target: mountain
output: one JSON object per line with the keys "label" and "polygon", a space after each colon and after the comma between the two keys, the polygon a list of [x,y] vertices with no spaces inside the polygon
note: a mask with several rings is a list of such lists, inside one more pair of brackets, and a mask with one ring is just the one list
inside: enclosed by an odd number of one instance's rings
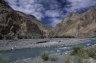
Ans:
{"label": "mountain", "polygon": [[0,0],[0,39],[4,39],[3,38],[7,39],[22,38],[40,38],[48,36],[47,35],[45,35],[49,33],[47,32],[50,28],[45,25],[39,21],[33,16],[30,16],[18,11],[13,10],[4,0]]}
{"label": "mountain", "polygon": [[68,36],[81,37],[92,37],[96,36],[96,7],[95,7],[93,8],[92,8],[86,12],[85,12],[81,14],[77,13],[73,13],[69,16],[65,18],[62,22],[57,25],[54,30],[51,31],[51,33],[54,33],[53,36]]}

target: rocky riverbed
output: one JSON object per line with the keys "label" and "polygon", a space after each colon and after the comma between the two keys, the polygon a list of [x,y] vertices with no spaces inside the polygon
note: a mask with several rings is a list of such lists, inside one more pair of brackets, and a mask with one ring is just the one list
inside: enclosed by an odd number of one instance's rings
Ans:
{"label": "rocky riverbed", "polygon": [[[21,61],[25,61],[26,63],[26,61],[30,63],[30,61],[34,63],[34,62],[37,63],[39,62],[37,61],[41,62],[38,60],[41,60],[39,56],[40,54],[41,53],[45,51],[49,51],[49,52],[53,51],[54,53],[51,53],[54,55],[55,54],[56,57],[59,58],[58,62],[62,60],[63,63],[63,59],[66,55],[67,53],[68,55],[68,51],[69,49],[68,48],[72,47],[72,46],[80,44],[84,46],[91,47],[92,47],[96,46],[96,38],[69,38],[71,39],[67,38],[66,39],[64,38],[55,38],[53,39],[28,39],[14,40],[0,40],[0,52],[6,54],[4,55],[9,55],[9,60],[13,62],[13,61],[17,61],[15,62],[17,63]],[[50,63],[50,62],[51,61],[47,62]],[[58,61],[54,62],[56,63]],[[53,61],[51,62],[53,63]],[[56,47],[53,47],[54,46]]]}
{"label": "rocky riverbed", "polygon": [[[48,47],[56,45],[60,46],[59,45],[61,46],[62,45],[73,45],[82,43],[90,41],[92,39],[88,38],[84,39],[76,38],[72,39],[74,38],[71,39],[67,38],[66,39],[62,38],[55,38],[53,39],[28,39],[14,40],[0,40],[0,51],[3,51],[17,49],[28,48],[41,47]],[[95,39],[94,37],[93,39]]]}

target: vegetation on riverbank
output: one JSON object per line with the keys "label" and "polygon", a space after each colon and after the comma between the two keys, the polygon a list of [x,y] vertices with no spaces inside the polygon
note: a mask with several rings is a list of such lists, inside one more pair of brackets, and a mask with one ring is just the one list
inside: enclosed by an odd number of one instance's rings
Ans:
{"label": "vegetation on riverbank", "polygon": [[95,63],[96,61],[96,49],[94,48],[87,48],[77,47],[78,46],[74,47],[72,52],[71,53],[66,55],[66,54],[62,56],[64,57],[61,57],[62,55],[58,57],[59,56],[54,55],[56,56],[50,54],[46,52],[41,53],[41,55],[39,57],[35,59],[35,61],[31,59],[27,60],[24,60],[23,62],[23,60],[19,62],[14,62],[17,63],[31,63],[29,62],[34,63],[59,63],[57,62],[64,63]]}
{"label": "vegetation on riverbank", "polygon": [[41,53],[41,56],[40,56],[43,61],[48,61],[49,57],[49,54],[45,52]]}
{"label": "vegetation on riverbank", "polygon": [[[68,53],[69,54],[64,54],[63,56],[63,54],[58,56],[53,54],[54,55],[47,53],[49,52],[42,52],[40,56],[35,59],[36,58],[33,59],[29,58],[31,59],[26,59],[15,62],[13,63],[47,63],[45,62],[50,63],[50,62],[53,63],[59,63],[57,62],[64,63],[95,63],[96,61],[96,48],[83,48],[79,46],[75,46],[74,48],[73,46],[73,49],[70,54]],[[0,55],[0,63],[8,63],[8,60],[6,59],[7,58],[2,55]],[[34,60],[35,60],[35,61],[34,62]]]}
{"label": "vegetation on riverbank", "polygon": [[51,37],[54,38],[77,38],[74,36],[53,36],[55,37]]}
{"label": "vegetation on riverbank", "polygon": [[9,59],[5,56],[1,54],[0,55],[0,63],[9,63],[8,60]]}
{"label": "vegetation on riverbank", "polygon": [[96,62],[95,59],[96,61],[96,49],[94,48],[85,49],[81,47],[74,47],[72,52],[71,55],[67,56],[65,60],[64,59],[64,63],[92,63]]}
{"label": "vegetation on riverbank", "polygon": [[42,54],[41,52],[40,58],[44,61],[55,61],[59,59],[56,57],[56,56],[48,54],[49,53],[44,52]]}
{"label": "vegetation on riverbank", "polygon": [[73,55],[78,56],[85,59],[92,57],[92,58],[96,58],[96,49],[94,48],[85,49],[81,47],[74,47],[71,55]]}
{"label": "vegetation on riverbank", "polygon": [[[96,62],[95,59],[96,61],[96,49],[94,48],[83,48],[79,46],[75,46],[77,47],[73,47],[73,50],[70,55],[65,55],[64,59],[64,63],[92,63]],[[52,62],[53,61],[49,59],[55,59],[54,62],[55,60],[55,62],[59,60],[60,61],[59,59],[61,58],[57,58],[57,60],[56,57],[51,58],[49,54],[45,53],[41,53],[43,54],[40,56],[43,61],[43,63],[45,62],[46,63],[46,61],[50,61]],[[49,62],[49,63],[50,63],[50,62]]]}

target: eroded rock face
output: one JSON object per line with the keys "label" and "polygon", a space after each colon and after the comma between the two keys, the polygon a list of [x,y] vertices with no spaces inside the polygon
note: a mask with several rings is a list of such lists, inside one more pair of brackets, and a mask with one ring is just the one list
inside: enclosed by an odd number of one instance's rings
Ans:
{"label": "eroded rock face", "polygon": [[93,8],[90,10],[89,10],[86,12],[82,14],[74,13],[68,17],[65,18],[62,22],[58,24],[56,28],[55,28],[53,32],[55,32],[55,35],[53,36],[69,36],[82,37],[92,37],[96,36],[96,7],[94,8]]}
{"label": "eroded rock face", "polygon": [[[34,17],[32,18],[20,12],[15,11],[13,10],[8,6],[3,3],[0,2],[0,37],[1,39],[6,38],[6,39],[21,38],[39,38],[44,37],[44,35],[43,31],[39,26],[37,21],[39,21]],[[43,29],[43,26],[42,27]]]}

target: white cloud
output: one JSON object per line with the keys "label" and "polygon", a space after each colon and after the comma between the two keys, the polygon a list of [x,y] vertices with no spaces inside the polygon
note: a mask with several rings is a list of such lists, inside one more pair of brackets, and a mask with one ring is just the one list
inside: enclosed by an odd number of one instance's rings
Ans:
{"label": "white cloud", "polygon": [[47,10],[45,14],[47,15],[45,16],[54,17],[52,18],[60,16],[59,12],[55,10],[48,10],[48,12]]}
{"label": "white cloud", "polygon": [[50,20],[52,21],[51,25],[54,27],[59,23],[63,20],[62,19],[54,18]]}
{"label": "white cloud", "polygon": [[84,8],[96,5],[96,0],[69,0],[72,4],[71,3],[72,7],[68,10],[71,11],[75,11],[77,9]]}
{"label": "white cloud", "polygon": [[[8,4],[15,10],[17,10],[25,13],[28,14],[34,15],[36,17],[40,20],[42,20],[42,18],[46,17],[46,16],[51,18],[47,20],[49,20],[52,22],[50,23],[53,27],[54,26],[59,23],[61,22],[61,21],[64,17],[65,16],[69,13],[71,12],[75,12],[76,10],[77,9],[89,7],[95,5],[96,5],[96,0],[5,0],[10,3]],[[65,2],[68,1],[72,3],[68,4],[64,3]],[[67,8],[66,6],[71,6]]]}

